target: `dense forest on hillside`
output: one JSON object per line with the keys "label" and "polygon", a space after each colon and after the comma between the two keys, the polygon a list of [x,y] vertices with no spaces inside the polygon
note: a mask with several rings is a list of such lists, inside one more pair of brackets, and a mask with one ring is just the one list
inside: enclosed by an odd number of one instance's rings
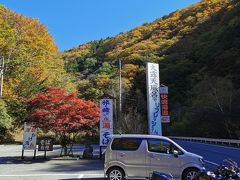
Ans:
{"label": "dense forest on hillside", "polygon": [[[64,52],[59,53],[53,39],[45,26],[41,24],[38,20],[20,15],[0,5],[0,56],[5,58],[3,96],[0,100],[0,142],[10,139],[14,130],[21,128],[27,116],[31,113],[27,106],[26,99],[34,98],[36,94],[46,93],[49,87],[59,88],[69,93],[78,91],[81,98],[97,102],[104,97],[114,98],[114,133],[147,133],[146,74],[145,70],[146,62],[159,62],[161,83],[169,87],[169,106],[171,118],[171,124],[164,124],[163,135],[214,137],[240,139],[240,22],[240,0],[204,0],[196,4],[158,19],[150,23],[146,23],[127,32],[123,32],[116,36],[90,42]],[[122,111],[120,117],[119,106],[119,62],[121,62],[122,86]]]}
{"label": "dense forest on hillside", "polygon": [[3,96],[0,100],[0,143],[2,139],[9,140],[10,136],[9,132],[13,131],[18,127],[22,128],[27,112],[23,99],[32,97],[33,95],[46,89],[50,86],[62,87],[63,88],[70,92],[76,91],[75,77],[65,71],[63,61],[57,56],[59,56],[57,47],[45,26],[41,24],[38,20],[26,17],[18,14],[0,5],[0,56],[5,58],[4,77]]}
{"label": "dense forest on hillside", "polygon": [[163,135],[195,136],[225,138],[240,138],[240,34],[240,2],[237,0],[204,0],[185,9],[177,11],[158,19],[151,23],[146,23],[128,32],[121,33],[117,36],[101,40],[90,42],[64,52],[60,55],[65,62],[65,67],[68,72],[75,73],[80,82],[79,88],[80,96],[86,99],[98,101],[101,97],[110,97],[115,99],[115,109],[118,109],[119,95],[119,66],[118,62],[120,59],[122,64],[123,92],[123,106],[121,119],[119,119],[119,113],[115,113],[115,132],[136,133],[147,133],[146,98],[145,69],[146,62],[157,62],[160,66],[160,83],[169,86],[169,91],[171,123],[164,125]]}

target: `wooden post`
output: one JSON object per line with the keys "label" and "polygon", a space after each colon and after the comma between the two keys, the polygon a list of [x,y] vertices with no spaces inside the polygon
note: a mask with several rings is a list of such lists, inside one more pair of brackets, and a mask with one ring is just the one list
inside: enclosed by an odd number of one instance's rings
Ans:
{"label": "wooden post", "polygon": [[34,153],[33,159],[36,159],[36,150],[35,148]]}
{"label": "wooden post", "polygon": [[46,154],[46,149],[44,152],[44,159],[47,159]]}
{"label": "wooden post", "polygon": [[44,138],[44,159],[46,160],[47,159],[46,154],[46,140]]}
{"label": "wooden post", "polygon": [[24,157],[24,149],[22,149],[22,154],[21,158],[23,161]]}

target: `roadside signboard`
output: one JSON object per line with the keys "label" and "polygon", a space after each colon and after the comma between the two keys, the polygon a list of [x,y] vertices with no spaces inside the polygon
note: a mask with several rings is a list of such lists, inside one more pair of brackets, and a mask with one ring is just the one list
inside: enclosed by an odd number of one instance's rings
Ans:
{"label": "roadside signboard", "polygon": [[160,112],[160,95],[159,90],[160,86],[159,77],[159,65],[155,63],[147,63],[147,71],[146,75],[147,83],[147,95],[148,115],[148,122],[149,134],[154,135],[162,135],[162,130]]}
{"label": "roadside signboard", "polygon": [[35,126],[35,123],[27,122],[24,123],[24,127],[23,144],[22,149],[25,150],[34,150],[36,149],[37,135],[37,130]]}
{"label": "roadside signboard", "polygon": [[51,138],[43,138],[39,140],[38,149],[38,151],[53,151],[53,139]]}
{"label": "roadside signboard", "polygon": [[161,87],[160,88],[160,94],[161,110],[161,122],[164,123],[170,123],[170,117],[168,111],[168,88],[167,86],[163,86]]}
{"label": "roadside signboard", "polygon": [[111,139],[111,135],[113,134],[113,103],[112,99],[101,99],[100,102],[100,146],[107,146],[107,145]]}

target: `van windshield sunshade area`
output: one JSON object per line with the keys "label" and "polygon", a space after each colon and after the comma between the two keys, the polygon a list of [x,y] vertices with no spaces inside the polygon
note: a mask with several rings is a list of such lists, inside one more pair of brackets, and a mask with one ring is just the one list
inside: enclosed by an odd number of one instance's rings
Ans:
{"label": "van windshield sunshade area", "polygon": [[134,151],[138,149],[142,141],[142,139],[138,138],[115,138],[112,143],[111,148],[113,150],[119,150]]}

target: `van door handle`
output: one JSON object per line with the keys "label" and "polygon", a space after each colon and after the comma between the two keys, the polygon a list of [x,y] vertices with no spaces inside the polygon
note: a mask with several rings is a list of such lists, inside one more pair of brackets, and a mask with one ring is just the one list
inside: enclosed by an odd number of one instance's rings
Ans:
{"label": "van door handle", "polygon": [[150,158],[154,158],[154,155],[152,154],[149,155]]}
{"label": "van door handle", "polygon": [[123,157],[125,154],[126,153],[120,153],[120,157]]}

